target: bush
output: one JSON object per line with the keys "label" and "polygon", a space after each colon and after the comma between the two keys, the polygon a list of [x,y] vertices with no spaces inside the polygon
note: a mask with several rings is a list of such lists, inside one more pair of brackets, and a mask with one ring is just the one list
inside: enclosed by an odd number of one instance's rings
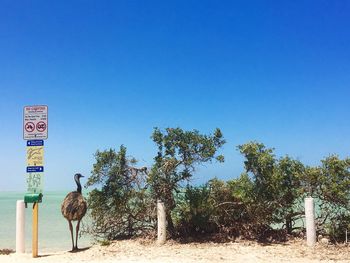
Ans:
{"label": "bush", "polygon": [[237,190],[237,194],[242,197],[247,209],[248,217],[252,224],[258,227],[266,228],[266,227],[279,224],[291,235],[294,223],[304,213],[297,208],[301,201],[301,179],[305,169],[302,163],[287,156],[277,159],[274,154],[274,149],[270,148],[266,148],[264,144],[256,142],[250,142],[246,144],[238,146],[238,148],[245,158],[244,164],[247,172],[241,176],[241,184]]}
{"label": "bush", "polygon": [[200,187],[187,186],[184,191],[182,195],[178,195],[177,205],[172,214],[174,219],[175,228],[177,232],[180,236],[195,236],[199,234],[206,234],[214,232],[216,228],[212,221],[213,210],[214,208],[211,201],[210,194],[210,190],[207,185],[199,186]]}
{"label": "bush", "polygon": [[350,158],[342,160],[335,154],[321,161],[321,165],[316,167],[306,167],[299,161],[286,156],[277,159],[274,154],[274,149],[265,147],[263,143],[251,142],[238,146],[238,149],[243,156],[245,170],[240,177],[225,182],[215,178],[210,180],[204,185],[196,187],[188,185],[183,189],[184,182],[189,181],[195,172],[197,166],[215,160],[223,163],[224,159],[218,152],[225,142],[220,130],[216,129],[213,135],[204,135],[196,131],[185,131],[179,128],[169,128],[163,131],[156,128],[151,137],[159,148],[149,175],[146,168],[136,168],[136,159],[126,157],[126,148],[122,145],[118,152],[111,150],[96,153],[92,174],[88,180],[87,186],[96,186],[89,194],[88,201],[92,224],[87,231],[107,242],[114,239],[155,233],[156,219],[155,208],[156,200],[160,198],[165,204],[169,235],[173,237],[195,237],[216,234],[222,235],[226,238],[240,236],[257,239],[261,241],[284,240],[288,234],[294,234],[296,220],[300,220],[304,213],[303,198],[307,196],[314,197],[318,206],[317,213],[317,233],[327,235],[335,242],[345,239],[345,230],[350,230]]}
{"label": "bush", "polygon": [[340,241],[345,239],[345,230],[349,230],[350,222],[350,207],[350,159],[348,158],[341,160],[337,155],[332,155],[321,161],[321,166],[314,168],[308,168],[304,178],[304,191],[317,200],[319,211],[317,220],[318,224],[318,233],[329,236],[334,241]]}
{"label": "bush", "polygon": [[92,218],[92,225],[86,230],[97,238],[101,238],[105,240],[111,240],[139,235],[155,227],[155,217],[153,204],[150,200],[150,195],[145,186],[145,168],[139,169],[132,166],[137,162],[131,158],[126,158],[126,148],[122,145],[118,153],[112,150],[95,153],[96,162],[93,167],[92,174],[88,181],[86,186],[100,186],[94,189],[89,193],[88,200],[90,214]]}
{"label": "bush", "polygon": [[239,233],[239,229],[246,221],[246,207],[234,194],[232,190],[232,185],[220,180],[214,178],[204,185],[199,187],[187,186],[183,194],[178,198],[178,202],[173,214],[174,215],[176,228],[180,236],[189,236],[208,235],[218,233],[223,233],[226,235],[224,239],[228,238],[231,236],[237,236]]}
{"label": "bush", "polygon": [[176,233],[171,212],[176,208],[176,201],[173,193],[179,192],[184,182],[190,180],[198,165],[210,162],[216,160],[220,162],[224,162],[224,157],[218,154],[219,149],[226,143],[220,129],[216,129],[212,135],[208,135],[200,134],[198,130],[186,131],[180,128],[167,128],[164,132],[156,127],[151,137],[158,147],[158,151],[148,178],[148,182],[155,201],[158,199],[164,202],[166,210],[166,218],[168,225],[169,234],[172,235]]}

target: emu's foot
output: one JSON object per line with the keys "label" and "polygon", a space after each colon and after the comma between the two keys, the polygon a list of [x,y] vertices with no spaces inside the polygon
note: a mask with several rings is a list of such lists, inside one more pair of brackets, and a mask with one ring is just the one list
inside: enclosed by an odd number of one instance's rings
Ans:
{"label": "emu's foot", "polygon": [[73,252],[78,252],[79,249],[77,247],[73,247],[71,251],[69,252],[75,253]]}

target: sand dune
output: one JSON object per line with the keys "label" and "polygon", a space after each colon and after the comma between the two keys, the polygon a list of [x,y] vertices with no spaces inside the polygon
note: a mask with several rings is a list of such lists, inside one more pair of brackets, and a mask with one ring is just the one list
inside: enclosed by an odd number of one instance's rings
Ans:
{"label": "sand dune", "polygon": [[181,244],[171,241],[162,246],[156,245],[153,241],[141,240],[126,240],[124,241],[117,241],[108,246],[95,245],[90,248],[74,253],[64,251],[55,253],[47,253],[40,251],[41,256],[35,259],[31,258],[31,254],[17,255],[18,254],[4,255],[0,256],[0,263],[29,262],[46,262],[50,263],[67,262],[119,262],[123,263],[136,262],[150,262],[159,263],[169,262],[173,263],[190,262],[242,262],[246,263],[261,262],[344,262],[350,262],[350,247],[344,245],[340,246],[326,245],[319,244],[312,248],[306,248],[304,240],[296,240],[283,244],[263,245],[252,242],[243,241],[220,244],[210,242],[206,243],[199,243]]}

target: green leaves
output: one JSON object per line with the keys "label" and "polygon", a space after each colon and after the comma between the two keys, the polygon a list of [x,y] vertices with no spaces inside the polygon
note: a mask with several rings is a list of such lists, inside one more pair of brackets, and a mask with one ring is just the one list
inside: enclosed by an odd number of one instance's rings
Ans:
{"label": "green leaves", "polygon": [[[279,224],[291,234],[294,229],[294,222],[304,213],[302,205],[304,196],[311,196],[315,198],[319,207],[318,222],[320,233],[326,233],[335,238],[341,237],[343,229],[350,226],[350,158],[341,159],[336,155],[332,155],[322,160],[320,165],[314,167],[304,166],[302,162],[288,156],[276,157],[273,148],[266,147],[263,143],[252,141],[236,147],[244,158],[244,172],[238,177],[226,182],[213,178],[205,186],[195,187],[188,185],[198,165],[214,161],[224,162],[224,156],[218,152],[225,143],[221,130],[216,128],[212,134],[201,134],[198,130],[186,131],[180,128],[167,128],[163,131],[155,127],[151,137],[157,147],[154,162],[148,174],[146,166],[140,169],[133,167],[136,163],[136,159],[126,156],[126,148],[122,145],[117,153],[114,149],[95,152],[96,161],[93,166],[92,173],[86,185],[96,187],[89,194],[89,206],[93,222],[93,233],[105,239],[112,239],[124,236],[132,236],[154,227],[154,215],[153,210],[156,198],[165,201],[169,233],[179,233],[183,235],[209,233],[213,231],[228,231],[232,233],[246,232],[250,237],[258,237],[273,225]],[[188,187],[184,188],[186,182]]]}
{"label": "green leaves", "polygon": [[225,158],[221,155],[216,155],[217,150],[225,143],[220,129],[216,129],[213,135],[201,135],[198,130],[189,131],[185,131],[180,128],[167,128],[164,132],[157,128],[155,128],[151,137],[158,147],[158,152],[154,159],[155,163],[150,174],[150,183],[154,186],[153,188],[157,193],[157,197],[161,197],[160,192],[163,191],[157,188],[161,186],[154,179],[161,180],[163,179],[162,187],[166,187],[167,183],[172,188],[170,192],[177,189],[179,183],[190,178],[195,170],[195,165],[207,162],[213,159],[223,162]]}
{"label": "green leaves", "polygon": [[316,167],[307,167],[303,180],[304,180],[303,187],[307,193],[318,200],[318,219],[322,234],[327,234],[334,240],[342,240],[344,237],[344,230],[347,229],[350,224],[350,211],[349,207],[350,203],[350,159],[346,158],[342,160],[336,155],[331,155],[321,161],[321,165]]}
{"label": "green leaves", "polygon": [[174,158],[183,165],[191,166],[197,163],[209,161],[213,158],[217,158],[223,162],[223,156],[215,156],[218,149],[224,145],[225,141],[220,130],[216,129],[213,135],[208,135],[210,136],[200,134],[198,130],[189,131],[185,131],[180,128],[167,128],[164,133],[157,128],[155,128],[151,137],[158,147],[158,154],[155,159],[156,161],[160,158]]}
{"label": "green leaves", "polygon": [[145,188],[145,178],[146,168],[139,169],[132,166],[136,163],[135,158],[126,158],[126,148],[122,144],[118,152],[112,149],[101,152],[97,151],[95,155],[96,161],[93,167],[92,174],[89,178],[86,187],[91,186],[96,187],[88,195],[89,210],[92,218],[92,226],[89,231],[95,237],[110,240],[117,238],[136,235],[140,233],[142,229],[152,226],[152,210],[154,206],[149,201],[150,197]]}
{"label": "green leaves", "polygon": [[[240,185],[240,188],[235,187],[235,194],[246,202],[247,208],[257,221],[258,224],[269,224],[284,222],[288,232],[292,231],[292,224],[293,216],[299,214],[294,211],[298,202],[300,202],[300,188],[302,175],[304,171],[304,167],[302,163],[287,156],[276,159],[273,148],[267,148],[264,144],[257,142],[251,142],[237,147],[245,159],[244,163],[245,165],[246,173],[241,176],[240,181],[235,182],[232,186]],[[247,176],[251,176],[252,180]]]}
{"label": "green leaves", "polygon": [[297,219],[304,211],[300,205],[306,195],[316,198],[319,208],[319,226],[331,232],[324,233],[336,238],[341,231],[335,227],[340,227],[339,218],[341,218],[341,225],[347,224],[346,219],[350,218],[350,158],[342,160],[336,155],[332,155],[322,160],[320,166],[312,167],[306,167],[299,161],[287,156],[277,159],[274,154],[272,148],[266,148],[264,144],[256,142],[250,142],[237,147],[245,158],[244,164],[247,174],[240,178],[240,180],[244,179],[247,183],[243,187],[237,188],[238,180],[234,180],[231,183],[234,188],[234,194],[245,202],[247,206],[247,210],[254,214],[258,222],[265,224],[278,223],[283,222],[288,232],[291,233],[293,229],[293,220]]}
{"label": "green leaves", "polygon": [[225,141],[220,129],[216,129],[213,135],[206,135],[200,134],[198,130],[189,131],[185,131],[180,128],[168,128],[163,131],[157,128],[155,128],[151,137],[157,146],[158,150],[157,154],[154,159],[155,162],[149,175],[148,179],[154,198],[163,200],[169,212],[167,218],[170,228],[172,228],[172,219],[170,213],[175,207],[175,203],[174,192],[179,191],[180,184],[190,179],[195,171],[196,165],[212,161],[214,159],[220,162],[224,162],[224,157],[217,154],[218,149],[224,145]]}
{"label": "green leaves", "polygon": [[213,228],[211,223],[210,218],[213,212],[214,207],[210,202],[210,190],[207,185],[197,187],[187,186],[184,192],[183,197],[179,197],[178,205],[173,213],[174,215],[178,231],[180,231],[182,235],[202,233],[202,232],[207,233]]}

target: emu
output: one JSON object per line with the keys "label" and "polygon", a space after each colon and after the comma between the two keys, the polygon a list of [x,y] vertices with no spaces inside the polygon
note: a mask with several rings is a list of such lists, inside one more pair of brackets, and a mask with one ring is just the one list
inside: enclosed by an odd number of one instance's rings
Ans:
{"label": "emu", "polygon": [[[69,224],[69,228],[71,233],[72,245],[72,251],[77,251],[78,249],[77,240],[78,242],[78,235],[80,224],[81,219],[83,218],[86,213],[87,209],[87,204],[81,193],[82,188],[80,182],[80,177],[85,177],[78,173],[74,175],[74,179],[77,185],[77,191],[73,191],[67,194],[61,206],[61,210],[62,214],[67,220]],[[74,246],[73,229],[72,221],[78,221],[76,227],[76,239]]]}

